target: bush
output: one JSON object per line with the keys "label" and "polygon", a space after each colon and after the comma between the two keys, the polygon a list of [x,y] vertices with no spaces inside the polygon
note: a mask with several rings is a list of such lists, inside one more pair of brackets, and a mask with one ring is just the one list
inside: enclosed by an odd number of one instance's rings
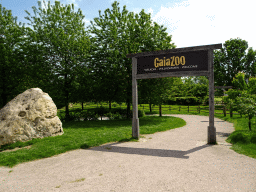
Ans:
{"label": "bush", "polygon": [[141,118],[139,117],[144,117],[145,115],[145,114],[144,110],[138,110],[138,117]]}
{"label": "bush", "polygon": [[200,101],[201,100],[195,97],[177,97],[175,98],[176,100],[175,102],[171,101],[168,102],[171,103],[175,103],[177,105],[197,105],[201,104]]}
{"label": "bush", "polygon": [[238,142],[243,143],[248,143],[246,136],[242,133],[235,133],[230,136],[231,142],[231,143],[235,144],[236,143],[240,143]]}
{"label": "bush", "polygon": [[[81,118],[85,119],[83,121],[91,120],[95,120],[97,121],[100,116],[104,116],[109,117],[110,121],[112,119],[122,119],[122,117],[126,117],[126,109],[114,108],[116,109],[111,109],[111,111],[110,112],[108,108],[100,107],[101,108],[91,109],[90,109],[82,111],[79,109],[71,109],[73,110],[69,112],[70,118],[68,121],[80,121],[80,117]],[[57,114],[61,121],[64,122],[65,122],[65,111],[58,111]],[[145,112],[142,110],[138,110],[138,118],[143,117],[145,116]],[[132,110],[130,110],[130,118],[134,117],[133,116]]]}
{"label": "bush", "polygon": [[123,119],[122,118],[122,116],[117,112],[117,113],[113,115],[115,116],[113,116],[115,120]]}
{"label": "bush", "polygon": [[252,135],[250,141],[252,143],[256,144],[256,133]]}
{"label": "bush", "polygon": [[209,96],[206,96],[203,100],[203,105],[209,105]]}

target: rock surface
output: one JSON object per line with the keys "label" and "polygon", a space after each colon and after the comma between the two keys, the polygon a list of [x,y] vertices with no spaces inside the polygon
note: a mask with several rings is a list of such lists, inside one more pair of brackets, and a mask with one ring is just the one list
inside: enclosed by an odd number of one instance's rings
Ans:
{"label": "rock surface", "polygon": [[22,141],[22,142],[30,140],[34,138],[45,138],[43,137],[62,135],[64,132],[62,127],[62,123],[57,115],[57,108],[52,99],[48,94],[43,92],[40,88],[31,88],[20,94],[13,99],[4,106],[0,111],[0,146],[2,145],[14,143],[18,141]]}

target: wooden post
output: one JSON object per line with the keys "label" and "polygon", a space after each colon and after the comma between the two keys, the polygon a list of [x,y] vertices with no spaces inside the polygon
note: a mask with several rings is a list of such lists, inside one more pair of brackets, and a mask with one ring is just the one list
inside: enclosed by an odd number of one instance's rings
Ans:
{"label": "wooden post", "polygon": [[225,118],[226,116],[226,108],[224,103],[223,105],[223,112]]}
{"label": "wooden post", "polygon": [[213,49],[209,49],[208,51],[208,55],[209,73],[209,118],[208,135],[208,144],[215,144],[216,142],[216,129],[214,126],[214,78],[213,61]]}
{"label": "wooden post", "polygon": [[139,139],[139,127],[138,110],[138,98],[137,81],[136,77],[137,73],[137,58],[133,57],[132,58],[132,89],[133,111],[132,131],[132,137]]}

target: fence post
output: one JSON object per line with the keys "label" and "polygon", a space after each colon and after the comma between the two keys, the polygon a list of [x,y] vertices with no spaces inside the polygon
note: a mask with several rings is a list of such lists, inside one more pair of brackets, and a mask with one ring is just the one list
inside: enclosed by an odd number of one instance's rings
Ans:
{"label": "fence post", "polygon": [[200,104],[198,110],[199,108],[199,115],[200,113]]}
{"label": "fence post", "polygon": [[171,111],[171,106],[169,106],[169,111]]}
{"label": "fence post", "polygon": [[179,111],[180,113],[180,108],[181,108],[179,105]]}
{"label": "fence post", "polygon": [[224,104],[223,106],[223,112],[225,118],[226,116],[226,108]]}
{"label": "fence post", "polygon": [[189,112],[189,104],[188,106],[188,114]]}

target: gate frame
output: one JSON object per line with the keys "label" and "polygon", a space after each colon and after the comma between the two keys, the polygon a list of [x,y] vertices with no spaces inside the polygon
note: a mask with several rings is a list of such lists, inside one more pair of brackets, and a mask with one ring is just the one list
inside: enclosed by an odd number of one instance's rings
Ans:
{"label": "gate frame", "polygon": [[[132,105],[133,109],[132,132],[132,137],[139,139],[139,129],[138,106],[138,96],[137,79],[143,79],[158,78],[169,77],[192,76],[209,76],[209,115],[208,138],[208,144],[217,144],[216,139],[216,129],[214,125],[214,82],[213,59],[213,50],[222,48],[222,43],[217,44],[198,46],[181,48],[173,49],[148,52],[133,54],[127,54],[126,57],[128,58],[132,58]],[[141,74],[137,74],[137,58],[145,56],[157,56],[165,54],[174,53],[178,53],[195,51],[199,51],[202,50],[208,50],[208,71],[189,71],[167,72],[151,73]]]}

